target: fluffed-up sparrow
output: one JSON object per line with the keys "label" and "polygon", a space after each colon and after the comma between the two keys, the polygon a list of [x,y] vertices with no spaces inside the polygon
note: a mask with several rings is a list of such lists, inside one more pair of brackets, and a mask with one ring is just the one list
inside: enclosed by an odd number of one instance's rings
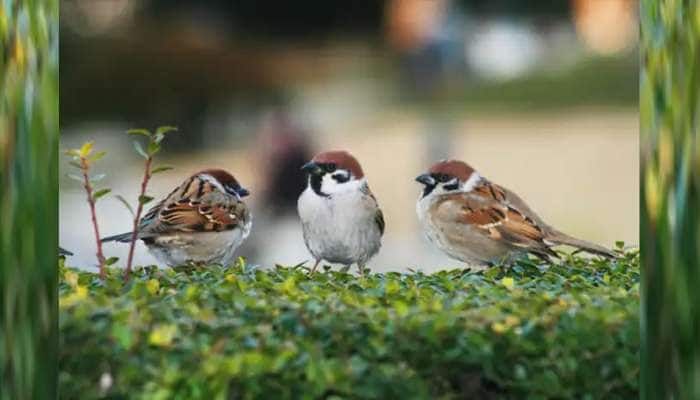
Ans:
{"label": "fluffed-up sparrow", "polygon": [[383,215],[374,196],[370,190],[362,169],[358,161],[347,151],[327,151],[319,154],[301,168],[308,174],[307,186],[298,199],[298,211],[302,224],[304,241],[308,249],[315,259],[315,263],[311,271],[313,274],[321,260],[348,265],[356,263],[361,274],[368,260],[378,252],[385,226]]}
{"label": "fluffed-up sparrow", "polygon": [[[171,266],[183,265],[187,263],[228,265],[232,262],[235,251],[247,237],[251,229],[252,219],[249,209],[241,199],[249,194],[231,174],[221,169],[207,169],[194,174],[177,187],[164,199],[151,208],[141,220],[136,238],[142,240],[152,254],[161,262]],[[130,243],[132,232],[103,238],[103,242],[116,241]]]}

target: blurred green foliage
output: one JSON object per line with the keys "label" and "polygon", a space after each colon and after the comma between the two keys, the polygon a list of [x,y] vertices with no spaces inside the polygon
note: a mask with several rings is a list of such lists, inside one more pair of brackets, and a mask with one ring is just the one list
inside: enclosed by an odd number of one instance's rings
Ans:
{"label": "blurred green foliage", "polygon": [[643,254],[642,320],[643,324],[642,379],[643,399],[700,399],[700,263],[700,144],[698,133],[700,78],[700,6],[696,0],[643,0],[641,9],[642,35],[642,66],[640,80],[640,105],[642,138],[641,239]]}
{"label": "blurred green foliage", "polygon": [[638,77],[639,63],[636,52],[628,52],[615,56],[585,58],[575,65],[556,71],[545,69],[523,77],[496,83],[478,82],[467,86],[463,91],[460,101],[462,105],[468,109],[480,110],[485,109],[534,112],[544,110],[548,112],[559,109],[577,107],[614,107],[623,108],[636,107],[638,103]]}
{"label": "blurred green foliage", "polygon": [[0,295],[1,320],[0,324],[0,399],[55,398],[56,386],[57,288],[57,224],[58,191],[57,168],[58,129],[58,0],[33,1],[0,1]]}
{"label": "blurred green foliage", "polygon": [[111,269],[104,283],[94,274],[60,265],[60,395],[65,398],[219,399],[350,398],[557,398],[628,399],[638,396],[639,364],[639,251],[631,251],[615,262],[574,257],[545,267],[525,259],[511,269],[498,267],[477,273],[457,269],[427,275],[420,272],[368,274],[365,279],[343,272],[326,271],[310,276],[303,267],[279,267],[264,271],[241,262],[229,269],[218,267],[160,270],[153,267],[136,269],[128,286],[123,284],[120,270]]}
{"label": "blurred green foliage", "polygon": [[428,96],[421,92],[413,93],[414,97],[408,97],[416,105],[438,113],[447,109],[450,113],[469,112],[525,112],[530,113],[559,111],[578,107],[626,109],[636,107],[638,103],[638,80],[639,62],[636,52],[629,51],[615,56],[593,56],[585,58],[573,65],[567,65],[554,70],[550,68],[539,69],[520,77],[503,81],[479,80],[470,80],[464,83],[447,80]]}

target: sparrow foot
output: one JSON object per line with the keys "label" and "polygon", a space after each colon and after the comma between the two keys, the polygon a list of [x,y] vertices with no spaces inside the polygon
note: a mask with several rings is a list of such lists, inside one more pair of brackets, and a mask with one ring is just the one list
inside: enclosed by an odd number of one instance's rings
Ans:
{"label": "sparrow foot", "polygon": [[310,271],[309,274],[312,275],[314,274],[321,260],[319,259],[317,259],[314,265]]}

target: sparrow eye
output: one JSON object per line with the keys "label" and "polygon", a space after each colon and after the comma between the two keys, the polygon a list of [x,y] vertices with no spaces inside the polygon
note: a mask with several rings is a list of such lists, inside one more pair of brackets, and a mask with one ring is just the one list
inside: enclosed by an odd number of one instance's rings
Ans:
{"label": "sparrow eye", "polygon": [[334,163],[330,163],[326,165],[326,168],[327,172],[332,173],[335,171],[336,171],[336,164]]}
{"label": "sparrow eye", "polygon": [[434,175],[435,180],[439,182],[446,182],[449,180],[449,176],[443,173],[439,173]]}

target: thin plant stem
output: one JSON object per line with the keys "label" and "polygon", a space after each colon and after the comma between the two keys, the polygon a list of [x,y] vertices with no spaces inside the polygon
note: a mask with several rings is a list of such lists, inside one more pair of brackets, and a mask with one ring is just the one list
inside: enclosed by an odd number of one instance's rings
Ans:
{"label": "thin plant stem", "polygon": [[95,205],[95,201],[93,195],[93,189],[89,179],[88,172],[89,168],[86,157],[81,157],[80,161],[82,176],[83,174],[84,185],[87,195],[87,200],[89,205],[97,249],[96,255],[99,263],[99,268],[100,278],[104,280],[105,276],[105,258],[103,253],[98,224],[96,216]]}
{"label": "thin plant stem", "polygon": [[151,176],[151,170],[152,158],[150,155],[146,160],[144,174],[141,185],[141,189],[138,200],[138,204],[136,214],[134,219],[127,264],[124,280],[128,282],[131,273],[133,256],[138,233],[138,229],[143,208],[143,203],[141,200],[146,192],[147,186]]}

